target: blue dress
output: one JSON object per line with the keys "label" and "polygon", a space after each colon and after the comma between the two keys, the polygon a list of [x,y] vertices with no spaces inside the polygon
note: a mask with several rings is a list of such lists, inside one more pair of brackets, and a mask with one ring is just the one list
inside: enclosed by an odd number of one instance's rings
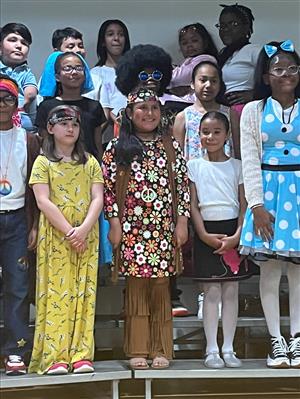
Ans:
{"label": "blue dress", "polygon": [[[262,163],[266,169],[262,170],[264,201],[264,207],[276,218],[273,226],[274,236],[271,241],[265,242],[255,234],[252,211],[248,208],[246,212],[240,242],[240,253],[245,254],[263,253],[273,257],[281,256],[288,258],[300,257],[300,223],[299,219],[300,211],[300,99],[290,108],[282,113],[282,107],[275,99],[268,98],[263,112],[261,128],[262,134]],[[293,170],[283,170],[284,168]]]}

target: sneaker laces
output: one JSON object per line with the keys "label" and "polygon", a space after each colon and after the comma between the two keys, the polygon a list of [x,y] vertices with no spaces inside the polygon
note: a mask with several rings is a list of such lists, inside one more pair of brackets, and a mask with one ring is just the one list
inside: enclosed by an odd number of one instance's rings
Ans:
{"label": "sneaker laces", "polygon": [[275,358],[278,357],[286,357],[289,349],[285,340],[284,337],[281,336],[280,338],[274,337],[271,338],[272,348],[273,353]]}
{"label": "sneaker laces", "polygon": [[300,357],[300,337],[294,338],[293,337],[290,339],[289,346],[289,350],[294,356],[299,357]]}
{"label": "sneaker laces", "polygon": [[8,361],[14,363],[22,363],[23,361],[21,356],[17,355],[9,355],[8,357]]}

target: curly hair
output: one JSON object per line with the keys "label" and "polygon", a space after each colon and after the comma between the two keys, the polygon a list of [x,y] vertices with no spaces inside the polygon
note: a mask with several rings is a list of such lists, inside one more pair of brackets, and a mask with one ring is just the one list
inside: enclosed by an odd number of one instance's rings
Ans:
{"label": "curly hair", "polygon": [[172,64],[171,57],[161,48],[157,46],[149,44],[144,45],[139,45],[135,46],[120,58],[116,70],[116,86],[126,97],[139,83],[138,75],[144,68],[154,68],[160,70],[163,74],[157,94],[159,97],[164,93],[166,88],[169,84],[172,76]]}

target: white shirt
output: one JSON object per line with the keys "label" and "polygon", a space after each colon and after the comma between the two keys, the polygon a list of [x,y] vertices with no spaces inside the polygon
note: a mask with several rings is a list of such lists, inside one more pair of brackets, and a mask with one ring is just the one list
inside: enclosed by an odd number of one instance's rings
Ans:
{"label": "white shirt", "polygon": [[127,106],[127,99],[117,88],[115,84],[116,77],[115,68],[109,67],[105,66],[96,66],[90,70],[94,86],[94,90],[87,93],[84,96],[100,102],[103,108],[110,108],[115,116],[117,116],[120,110]]}
{"label": "white shirt", "polygon": [[15,210],[24,207],[25,201],[25,192],[27,172],[27,144],[26,131],[20,127],[13,127],[12,129],[5,131],[0,131],[0,165],[1,169],[0,173],[1,179],[3,179],[7,169],[7,179],[10,183],[12,187],[11,193],[5,196],[0,194],[0,210]]}
{"label": "white shirt", "polygon": [[227,61],[224,65],[222,69],[223,80],[224,80],[226,87],[226,92],[242,91],[246,90],[252,90],[254,86],[254,75],[255,69],[261,46],[252,44],[248,44],[237,51]]}
{"label": "white shirt", "polygon": [[199,207],[203,220],[210,221],[227,220],[237,218],[239,214],[240,204],[239,206],[238,186],[243,183],[242,172],[242,165],[241,161],[233,158],[223,162],[213,162],[200,158],[189,160],[187,166],[189,179],[195,184],[199,203]]}

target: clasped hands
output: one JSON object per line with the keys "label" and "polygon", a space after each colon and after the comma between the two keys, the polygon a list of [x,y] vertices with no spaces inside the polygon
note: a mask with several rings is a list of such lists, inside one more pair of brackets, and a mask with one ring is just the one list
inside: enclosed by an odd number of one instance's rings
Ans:
{"label": "clasped hands", "polygon": [[69,230],[65,236],[65,238],[70,244],[73,249],[78,253],[82,253],[86,250],[87,246],[86,240],[88,233],[85,228],[82,225],[77,227],[73,227]]}

